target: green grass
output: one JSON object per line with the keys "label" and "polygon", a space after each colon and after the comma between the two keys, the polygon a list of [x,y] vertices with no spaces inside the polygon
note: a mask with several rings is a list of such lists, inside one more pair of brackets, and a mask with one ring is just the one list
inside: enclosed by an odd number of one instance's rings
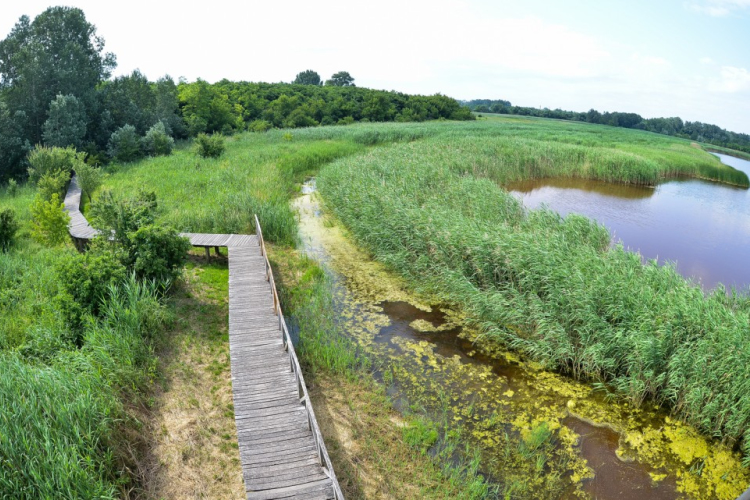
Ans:
{"label": "green grass", "polygon": [[[571,143],[581,140],[585,159],[588,149],[609,149],[587,144],[601,134],[603,146],[616,137],[631,138],[627,144],[612,143],[616,155],[637,150],[656,167],[656,176],[676,173],[658,165],[679,165],[694,156],[706,161],[706,174],[712,162],[706,153],[670,139],[637,132],[581,125],[542,124],[544,130],[528,130],[519,138],[492,135],[501,125],[485,122],[484,135],[466,135],[458,125],[451,132],[417,142],[376,149],[361,156],[340,160],[322,169],[317,186],[332,209],[362,246],[406,278],[418,292],[461,306],[485,332],[486,336],[552,368],[589,381],[605,382],[638,404],[648,398],[672,408],[676,414],[707,434],[731,442],[741,441],[750,463],[750,299],[718,290],[706,296],[699,287],[682,278],[672,267],[641,263],[640,257],[619,247],[608,250],[609,235],[605,228],[580,216],[562,217],[548,210],[525,212],[520,202],[499,187],[500,183],[536,173],[526,165],[540,165],[539,173],[561,171],[571,175],[583,175],[582,162],[573,159],[548,162],[534,151],[572,151]],[[533,135],[556,135],[552,143],[535,139]],[[533,122],[512,127],[539,127]],[[598,176],[598,166],[585,171]],[[667,160],[657,160],[661,150]]]}

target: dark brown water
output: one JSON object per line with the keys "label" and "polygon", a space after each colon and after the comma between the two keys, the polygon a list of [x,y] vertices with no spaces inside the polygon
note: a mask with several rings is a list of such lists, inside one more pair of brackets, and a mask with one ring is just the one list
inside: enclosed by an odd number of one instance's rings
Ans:
{"label": "dark brown water", "polygon": [[[606,226],[612,234],[614,241],[621,241],[626,248],[639,252],[647,259],[658,259],[660,263],[675,261],[680,274],[701,283],[706,290],[712,289],[719,283],[745,290],[750,286],[750,191],[701,180],[676,180],[661,184],[654,189],[574,179],[543,179],[514,184],[507,187],[519,196],[528,208],[537,208],[544,204],[563,215],[578,213],[594,219]],[[750,174],[750,162],[725,155],[717,154],[724,163]]]}

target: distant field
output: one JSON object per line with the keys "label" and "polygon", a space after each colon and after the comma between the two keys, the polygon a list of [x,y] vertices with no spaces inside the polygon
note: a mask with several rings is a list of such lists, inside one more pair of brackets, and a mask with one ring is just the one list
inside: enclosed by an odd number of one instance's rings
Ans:
{"label": "distant field", "polygon": [[288,201],[297,184],[325,163],[364,151],[367,147],[439,136],[423,154],[438,163],[447,158],[454,172],[489,178],[499,184],[538,177],[578,177],[653,186],[662,179],[680,176],[700,177],[742,186],[750,185],[746,175],[722,164],[718,159],[687,141],[634,130],[538,118],[499,116],[475,122],[432,122],[417,124],[363,124],[240,134],[227,139],[227,152],[220,159],[200,159],[184,144],[172,156],[147,159],[132,164],[111,166],[106,169],[111,173],[104,187],[122,194],[132,194],[142,188],[156,191],[162,218],[180,230],[198,232],[249,232],[253,212],[260,216],[271,240],[289,243],[294,239],[295,225]]}

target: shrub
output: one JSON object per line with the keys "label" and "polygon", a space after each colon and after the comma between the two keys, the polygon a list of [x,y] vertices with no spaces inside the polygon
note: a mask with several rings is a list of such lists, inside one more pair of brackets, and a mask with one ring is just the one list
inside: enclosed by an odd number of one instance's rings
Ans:
{"label": "shrub", "polygon": [[6,194],[11,197],[15,197],[17,193],[18,188],[18,184],[16,180],[12,178],[8,180],[8,184],[6,190]]}
{"label": "shrub", "polygon": [[337,124],[340,125],[349,125],[354,123],[355,121],[353,117],[351,116],[346,116],[338,120]]}
{"label": "shrub", "polygon": [[174,139],[169,135],[163,122],[159,121],[148,130],[142,141],[143,149],[146,154],[152,156],[171,155],[174,145]]}
{"label": "shrub", "polygon": [[84,313],[99,315],[101,304],[108,298],[110,287],[123,283],[127,275],[125,267],[117,257],[117,254],[99,246],[91,249],[84,254],[72,254],[58,262],[56,269],[62,291],[57,298],[60,308],[70,325],[74,327],[80,327]]}
{"label": "shrub", "polygon": [[76,167],[76,174],[79,185],[83,192],[91,202],[93,192],[100,187],[103,179],[103,175],[100,169],[85,163],[82,163]]}
{"label": "shrub", "polygon": [[180,236],[175,229],[156,225],[148,225],[138,229],[130,238],[131,244],[128,262],[138,278],[149,280],[153,280],[161,283],[168,284],[178,277],[179,273],[187,258],[187,253],[191,247],[190,241],[186,238]]}
{"label": "shrub", "polygon": [[6,253],[12,245],[15,237],[15,234],[19,226],[15,216],[15,212],[11,209],[6,209],[0,212],[0,250]]}
{"label": "shrub", "polygon": [[205,158],[217,158],[225,151],[225,140],[221,135],[217,134],[209,135],[202,133],[196,136],[195,141],[195,150],[198,155]]}
{"label": "shrub", "polygon": [[255,132],[265,132],[272,128],[272,124],[265,120],[256,120],[249,123],[247,127],[248,131]]}
{"label": "shrub", "polygon": [[30,165],[28,171],[29,177],[29,181],[35,184],[46,174],[51,174],[55,175],[60,172],[64,172],[69,176],[76,166],[84,161],[85,153],[77,153],[75,149],[71,147],[64,148],[56,147],[46,147],[37,145],[28,155],[28,161]]}
{"label": "shrub", "polygon": [[139,159],[142,155],[140,140],[134,126],[126,124],[111,134],[108,146],[108,154],[113,158],[121,162],[130,162]]}
{"label": "shrub", "polygon": [[155,193],[142,191],[133,199],[118,199],[109,191],[104,191],[91,206],[90,217],[92,226],[99,230],[104,234],[114,234],[114,242],[129,247],[129,235],[143,226],[154,223],[154,211],[157,206]]}
{"label": "shrub", "polygon": [[53,195],[57,195],[58,199],[64,199],[67,185],[70,177],[68,172],[60,170],[55,172],[50,172],[41,177],[37,183],[39,196],[45,200],[50,200]]}
{"label": "shrub", "polygon": [[31,207],[32,219],[32,237],[41,243],[50,246],[55,246],[64,242],[68,234],[68,224],[70,220],[69,215],[65,212],[63,203],[61,203],[59,196],[55,192],[48,201],[38,195]]}

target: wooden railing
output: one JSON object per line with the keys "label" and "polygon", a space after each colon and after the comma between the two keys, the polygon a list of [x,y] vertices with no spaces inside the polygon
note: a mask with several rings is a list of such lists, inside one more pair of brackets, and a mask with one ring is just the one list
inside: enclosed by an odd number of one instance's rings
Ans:
{"label": "wooden railing", "polygon": [[273,297],[273,309],[279,320],[279,327],[281,332],[284,348],[289,354],[291,371],[295,374],[300,402],[306,409],[308,424],[317,448],[319,460],[326,473],[331,478],[335,500],[345,500],[338,482],[317,422],[301,369],[281,308],[271,266],[266,251],[261,227],[257,215],[255,215],[255,221],[256,235],[258,239],[262,256],[264,257],[267,280],[271,286]]}

